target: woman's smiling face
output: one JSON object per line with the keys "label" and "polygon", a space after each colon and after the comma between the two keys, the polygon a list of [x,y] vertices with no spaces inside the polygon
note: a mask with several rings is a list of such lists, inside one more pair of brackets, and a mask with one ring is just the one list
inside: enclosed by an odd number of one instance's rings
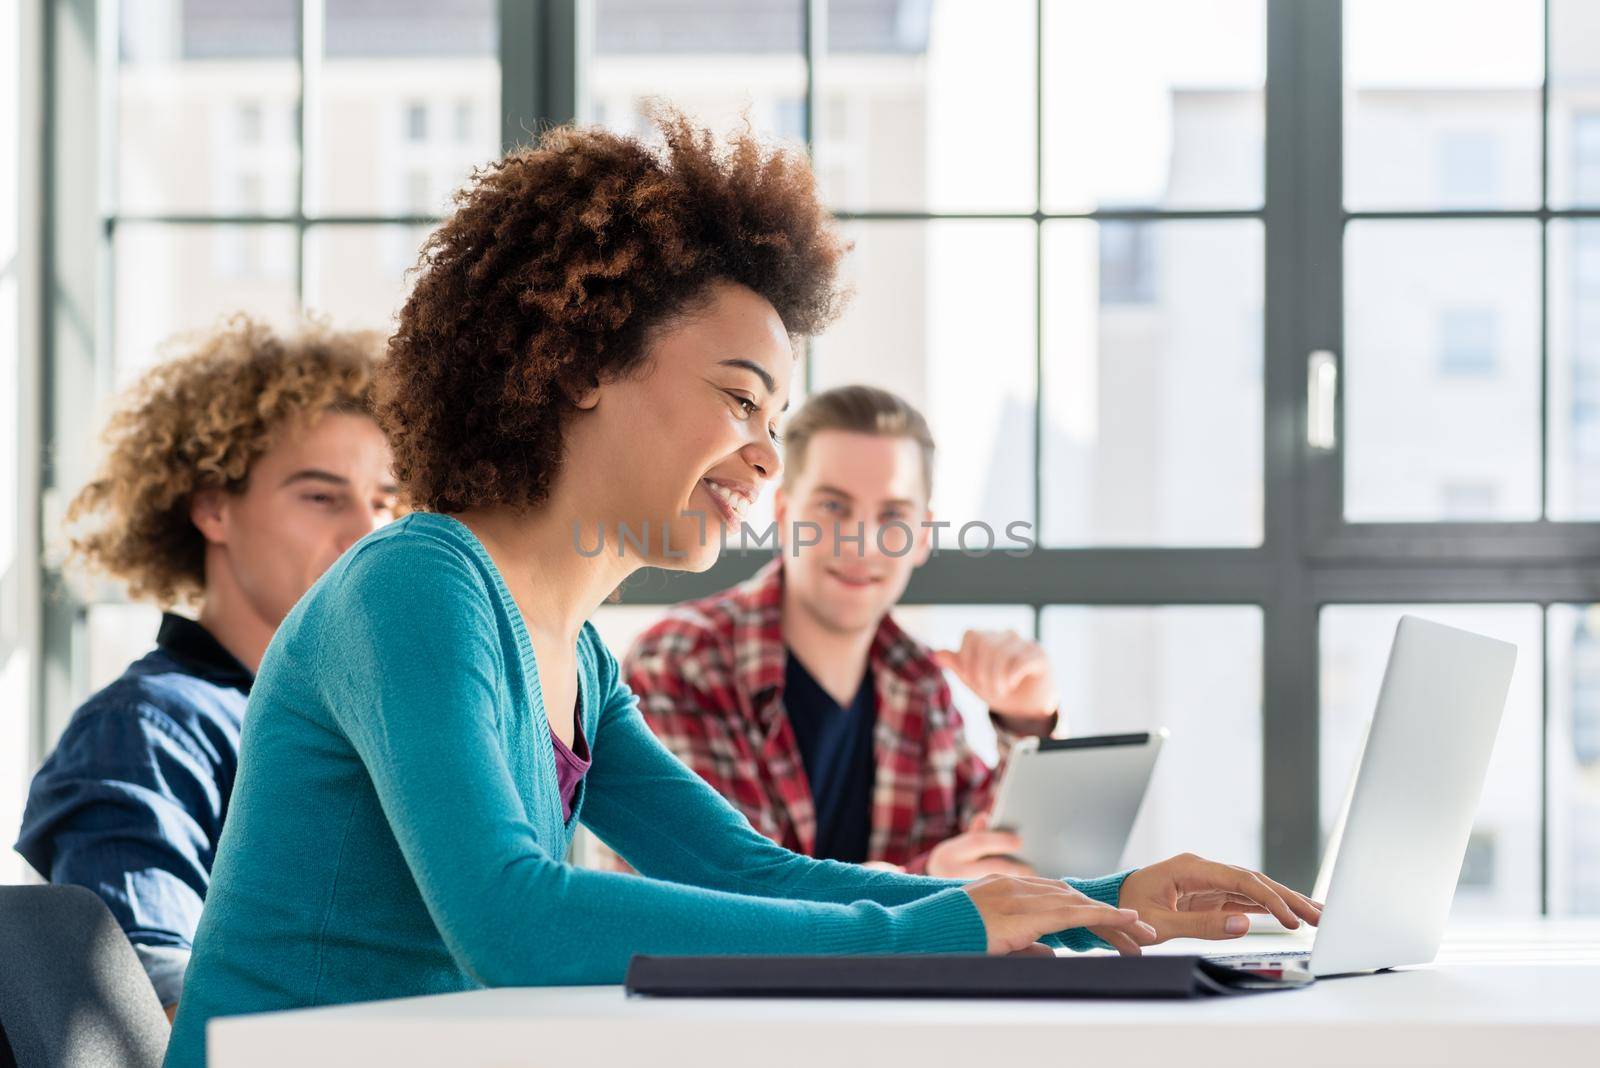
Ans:
{"label": "woman's smiling face", "polygon": [[[735,541],[748,508],[781,471],[776,427],[787,404],[794,359],[789,335],[770,302],[745,286],[717,281],[687,314],[654,331],[640,371],[603,383],[578,401],[581,411],[568,425],[564,476],[578,489],[584,513],[579,543],[586,553],[595,548],[596,524],[604,531],[606,554],[625,553],[639,563],[681,570],[703,571],[716,561],[724,536]],[[635,540],[621,545],[624,524]]]}

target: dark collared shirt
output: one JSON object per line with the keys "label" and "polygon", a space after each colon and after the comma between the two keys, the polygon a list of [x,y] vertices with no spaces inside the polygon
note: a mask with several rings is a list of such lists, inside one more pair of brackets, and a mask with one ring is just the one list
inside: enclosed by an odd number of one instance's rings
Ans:
{"label": "dark collared shirt", "polygon": [[240,730],[253,676],[198,622],[166,613],[154,649],[80,706],[32,782],[16,850],[50,882],[83,885],[100,895],[136,947],[166,947],[187,952],[196,930],[237,768]]}

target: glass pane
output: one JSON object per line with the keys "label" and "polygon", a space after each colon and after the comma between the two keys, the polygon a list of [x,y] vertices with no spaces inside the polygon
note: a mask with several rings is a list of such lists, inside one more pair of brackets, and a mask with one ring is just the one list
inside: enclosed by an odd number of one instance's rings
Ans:
{"label": "glass pane", "polygon": [[1035,204],[1035,16],[1033,0],[993,0],[980,4],[954,0],[908,5],[828,0],[827,59],[818,72],[819,97],[815,156],[824,193],[831,206],[852,210],[1032,210]]}
{"label": "glass pane", "polygon": [[299,166],[297,117],[300,83],[298,59],[299,0],[258,0],[246,5],[182,3],[177,0],[122,0],[120,7],[119,64],[116,74],[116,208],[123,213],[287,214],[295,209]]}
{"label": "glass pane", "polygon": [[804,0],[764,0],[740,5],[736,18],[728,7],[685,0],[593,0],[593,54],[588,64],[587,120],[627,134],[652,134],[647,113],[652,102],[671,104],[720,135],[742,128],[746,119],[759,134],[797,141],[805,140]]}
{"label": "glass pane", "polygon": [[1558,606],[1549,609],[1548,846],[1549,909],[1552,914],[1600,914],[1600,605]]}
{"label": "glass pane", "polygon": [[1549,197],[1552,208],[1600,206],[1600,47],[1600,8],[1590,0],[1549,0],[1549,70],[1548,105]]}
{"label": "glass pane", "polygon": [[1214,222],[1053,222],[1045,225],[1044,538],[1052,546],[1103,544],[1256,545],[1262,530],[1262,432],[1263,245],[1261,225],[1252,219]]}
{"label": "glass pane", "polygon": [[[908,605],[894,609],[894,619],[907,633],[931,648],[958,648],[967,630],[1009,630],[1028,638],[1034,638],[1034,613],[1031,607],[1016,605],[972,605],[950,606]],[[968,742],[977,754],[992,765],[997,760],[997,742],[986,704],[949,670],[943,672],[950,686],[955,704],[962,717]]]}
{"label": "glass pane", "polygon": [[161,356],[161,343],[175,333],[210,328],[220,316],[243,311],[280,326],[292,321],[297,314],[295,229],[287,225],[223,226],[166,226],[150,224],[124,224],[117,226],[113,247],[115,282],[114,370],[118,387]]}
{"label": "glass pane", "polygon": [[396,225],[375,226],[353,225],[312,226],[306,233],[306,310],[326,315],[340,328],[390,330],[415,277],[412,271],[428,231],[427,227]]}
{"label": "glass pane", "polygon": [[1530,520],[1539,517],[1540,329],[1540,235],[1535,221],[1499,220],[1462,222],[1352,222],[1347,231],[1345,265],[1345,512],[1350,520]]}
{"label": "glass pane", "polygon": [[1353,210],[1392,209],[1534,208],[1541,200],[1540,117],[1544,43],[1542,0],[1345,0],[1345,204]]}
{"label": "glass pane", "polygon": [[[20,577],[38,565],[33,553],[22,548],[24,518],[21,484],[25,457],[32,463],[32,442],[25,453],[23,425],[33,397],[24,402],[24,368],[21,349],[22,323],[35,321],[31,308],[27,320],[22,319],[19,252],[20,196],[24,139],[35,136],[23,120],[22,78],[8,76],[0,86],[0,189],[0,428],[0,528],[0,626],[7,636],[0,640],[0,721],[0,827],[19,828],[34,760],[31,736],[35,730],[31,705],[34,661],[27,642],[21,640],[19,616],[24,610]],[[23,35],[16,32],[19,9],[13,4],[5,16],[11,32],[0,38],[0,70],[21,70]],[[0,885],[21,883],[29,866],[15,853],[0,857]]]}
{"label": "glass pane", "polygon": [[307,195],[312,212],[435,216],[445,213],[451,193],[465,181],[473,169],[500,156],[500,85],[497,8],[494,0],[456,0],[448,5],[416,0],[325,0],[325,57],[308,104],[310,120]]}
{"label": "glass pane", "polygon": [[[813,344],[813,390],[861,382],[892,390],[916,405],[928,419],[938,446],[933,483],[933,507],[937,520],[987,522],[996,533],[996,544],[1007,547],[1006,526],[1013,522],[1032,523],[1034,375],[1034,228],[1030,222],[860,222],[846,227],[846,235],[857,243],[844,268],[856,294],[839,322]],[[954,547],[947,531],[938,544]]]}
{"label": "glass pane", "polygon": [[162,615],[156,607],[146,604],[109,602],[92,604],[87,607],[88,662],[85,695],[96,692],[112,682],[133,662],[152,650]]}
{"label": "glass pane", "polygon": [[1044,192],[1047,211],[1081,211],[1103,208],[1250,208],[1262,204],[1264,165],[1265,4],[1260,0],[1216,0],[1202,5],[1180,0],[1125,0],[1116,4],[1049,1],[1044,4]]}
{"label": "glass pane", "polygon": [[1553,220],[1549,225],[1548,323],[1549,515],[1555,519],[1600,519],[1600,222],[1589,220]]}
{"label": "glass pane", "polygon": [[1379,689],[1400,616],[1411,614],[1515,643],[1519,654],[1478,814],[1472,831],[1453,908],[1454,914],[1498,913],[1535,914],[1540,908],[1540,761],[1542,698],[1540,608],[1532,605],[1344,605],[1324,607],[1320,617],[1320,816],[1324,841],[1350,787],[1363,734],[1374,713]]}
{"label": "glass pane", "polygon": [[1158,760],[1150,790],[1137,819],[1124,862],[1142,865],[1186,850],[1229,863],[1258,866],[1261,854],[1262,722],[1262,626],[1260,609],[1249,606],[1102,608],[1056,606],[1043,609],[1042,635],[1063,688],[1063,709],[1068,733],[1086,735],[1167,728],[1171,733]]}

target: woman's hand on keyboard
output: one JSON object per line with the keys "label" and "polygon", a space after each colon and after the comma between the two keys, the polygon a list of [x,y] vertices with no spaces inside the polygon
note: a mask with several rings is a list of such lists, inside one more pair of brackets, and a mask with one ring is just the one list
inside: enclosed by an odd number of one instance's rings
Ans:
{"label": "woman's hand on keyboard", "polygon": [[1117,908],[1098,902],[1060,881],[1042,878],[993,875],[975,880],[962,887],[976,905],[985,925],[989,955],[1002,955],[1025,949],[1047,934],[1077,927],[1087,928],[1124,955],[1139,955],[1140,946],[1156,942],[1156,931],[1142,921],[1133,908]]}
{"label": "woman's hand on keyboard", "polygon": [[1249,930],[1248,913],[1270,913],[1289,929],[1297,929],[1302,921],[1318,924],[1322,905],[1258,872],[1201,858],[1192,854],[1184,854],[1132,872],[1123,883],[1119,903],[1122,908],[1136,910],[1142,920],[1154,928],[1160,941],[1181,937],[1224,939],[1240,936]]}

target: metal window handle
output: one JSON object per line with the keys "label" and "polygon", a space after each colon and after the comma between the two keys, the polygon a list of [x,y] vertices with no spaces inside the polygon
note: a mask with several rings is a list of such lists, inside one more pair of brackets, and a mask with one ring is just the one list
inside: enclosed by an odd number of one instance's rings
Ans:
{"label": "metal window handle", "polygon": [[1311,449],[1330,451],[1338,448],[1336,422],[1338,387],[1338,363],[1334,353],[1327,350],[1315,350],[1308,356],[1308,395],[1306,436],[1308,445]]}

